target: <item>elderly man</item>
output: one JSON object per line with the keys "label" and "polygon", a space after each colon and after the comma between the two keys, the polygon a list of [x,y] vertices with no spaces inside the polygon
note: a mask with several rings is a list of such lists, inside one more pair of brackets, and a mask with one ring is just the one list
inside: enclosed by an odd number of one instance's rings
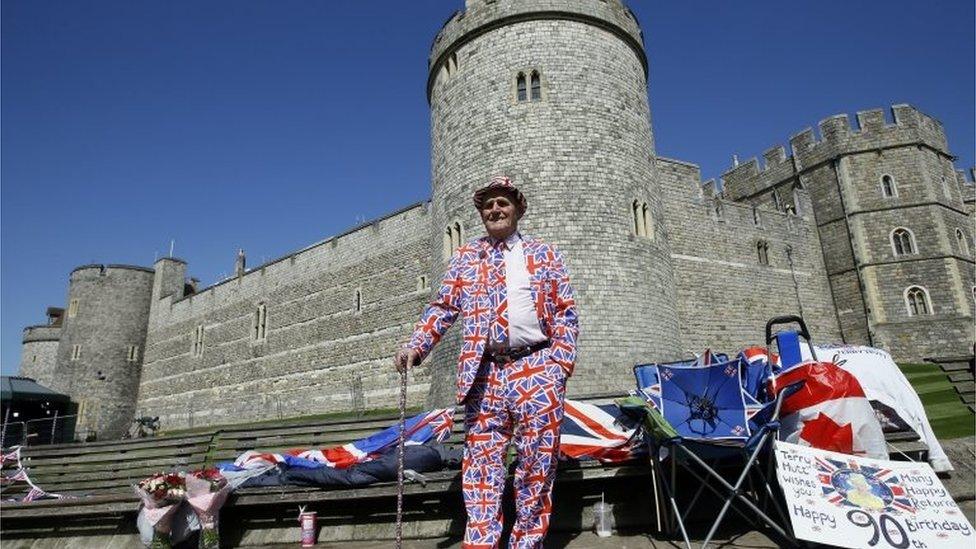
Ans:
{"label": "elderly man", "polygon": [[398,370],[422,361],[461,313],[464,317],[462,346],[457,371],[457,400],[465,405],[466,438],[463,465],[463,493],[468,517],[463,548],[498,547],[502,528],[501,498],[506,480],[505,454],[509,443],[514,440],[518,461],[514,483],[516,494],[516,519],[509,544],[513,547],[541,547],[549,525],[552,485],[556,470],[566,380],[573,372],[578,325],[573,293],[561,254],[551,245],[518,233],[518,222],[528,207],[524,196],[507,177],[497,177],[474,194],[474,202],[489,235],[462,245],[454,254],[439,291],[416,325],[411,339],[394,359]]}

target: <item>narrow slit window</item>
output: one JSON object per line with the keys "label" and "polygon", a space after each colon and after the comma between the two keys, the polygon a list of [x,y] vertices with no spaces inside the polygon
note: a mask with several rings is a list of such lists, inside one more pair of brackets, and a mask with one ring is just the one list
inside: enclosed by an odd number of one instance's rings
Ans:
{"label": "narrow slit window", "polygon": [[81,357],[81,344],[74,344],[72,347],[71,357],[70,360],[73,361],[78,361]]}
{"label": "narrow slit window", "polygon": [[537,101],[541,100],[541,80],[540,75],[538,71],[533,71],[530,78],[531,90],[531,101]]}
{"label": "narrow slit window", "polygon": [[67,314],[69,318],[73,318],[77,315],[79,308],[79,299],[70,299],[69,305]]}
{"label": "narrow slit window", "polygon": [[961,229],[957,228],[955,234],[957,242],[957,246],[960,254],[967,257],[969,256],[969,249],[966,237]]}
{"label": "narrow slit window", "polygon": [[523,102],[527,100],[527,93],[526,78],[525,73],[519,72],[516,78],[516,100],[519,102]]}
{"label": "narrow slit window", "polygon": [[757,250],[758,260],[759,264],[764,265],[769,265],[769,261],[768,252],[769,246],[766,241],[759,241],[756,246]]}
{"label": "narrow slit window", "polygon": [[361,312],[362,310],[363,299],[362,298],[362,290],[358,288],[355,292],[355,312]]}
{"label": "narrow slit window", "polygon": [[260,302],[254,312],[252,327],[252,339],[255,341],[265,341],[267,334],[267,309],[266,304]]}
{"label": "narrow slit window", "polygon": [[202,356],[204,344],[204,325],[198,325],[193,332],[193,341],[191,351],[191,355],[196,358],[198,358]]}
{"label": "narrow slit window", "polygon": [[637,236],[641,236],[641,226],[639,218],[639,201],[634,200],[631,206],[631,211],[634,234]]}
{"label": "narrow slit window", "polygon": [[643,228],[644,236],[650,239],[653,239],[654,235],[653,219],[651,218],[649,206],[647,203],[643,203],[641,209],[641,224]]}
{"label": "narrow slit window", "polygon": [[892,197],[896,196],[896,189],[895,184],[892,177],[886,174],[882,176],[881,181],[881,188],[883,197]]}
{"label": "narrow slit window", "polygon": [[130,345],[127,347],[127,351],[126,362],[137,362],[139,355],[139,346],[135,345]]}

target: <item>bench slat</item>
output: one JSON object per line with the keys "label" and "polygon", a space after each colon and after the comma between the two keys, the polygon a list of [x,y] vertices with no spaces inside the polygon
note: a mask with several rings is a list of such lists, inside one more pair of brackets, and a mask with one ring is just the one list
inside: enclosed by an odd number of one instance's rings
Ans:
{"label": "bench slat", "polygon": [[151,437],[121,441],[105,442],[98,446],[93,443],[76,443],[72,445],[56,445],[32,446],[26,447],[21,450],[22,457],[35,456],[53,457],[64,456],[76,456],[94,453],[109,453],[121,451],[130,451],[140,449],[159,449],[177,446],[192,445],[208,443],[213,439],[214,433],[187,437],[176,437],[170,438],[158,437]]}

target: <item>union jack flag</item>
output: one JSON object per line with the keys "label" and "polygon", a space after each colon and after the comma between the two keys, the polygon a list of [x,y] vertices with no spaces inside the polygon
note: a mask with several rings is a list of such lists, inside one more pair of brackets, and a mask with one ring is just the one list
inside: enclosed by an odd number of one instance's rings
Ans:
{"label": "union jack flag", "polygon": [[637,423],[621,412],[616,404],[597,405],[566,399],[564,405],[564,414],[560,435],[560,451],[564,458],[578,459],[583,458],[596,459],[604,463],[615,463],[629,461],[640,455],[646,448],[637,438]]}
{"label": "union jack flag", "polygon": [[[368,437],[355,442],[336,447],[316,449],[292,449],[283,454],[248,451],[237,458],[232,466],[225,466],[221,468],[255,469],[283,463],[296,467],[313,468],[325,467],[346,468],[355,464],[373,460],[396,445],[399,437],[399,424],[394,424]],[[405,420],[405,444],[410,445],[422,444],[432,439],[442,443],[450,436],[454,422],[454,408],[444,408],[422,413]]]}

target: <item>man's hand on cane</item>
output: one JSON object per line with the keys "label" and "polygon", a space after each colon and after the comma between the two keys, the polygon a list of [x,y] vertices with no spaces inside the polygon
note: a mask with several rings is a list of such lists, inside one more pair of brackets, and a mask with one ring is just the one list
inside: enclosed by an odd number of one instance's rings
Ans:
{"label": "man's hand on cane", "polygon": [[416,350],[410,349],[400,349],[394,357],[394,364],[398,372],[404,372],[410,368],[419,364],[419,354]]}

